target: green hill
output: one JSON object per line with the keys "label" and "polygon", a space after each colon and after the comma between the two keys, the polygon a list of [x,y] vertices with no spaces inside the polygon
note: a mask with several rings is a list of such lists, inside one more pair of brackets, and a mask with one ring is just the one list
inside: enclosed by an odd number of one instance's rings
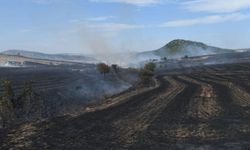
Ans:
{"label": "green hill", "polygon": [[205,55],[218,54],[225,53],[234,52],[234,50],[228,49],[224,49],[207,45],[203,43],[199,42],[192,41],[180,39],[177,39],[170,42],[161,48],[156,50],[144,52],[139,54],[139,56],[155,55],[157,57],[161,57],[176,58],[186,56],[198,56]]}

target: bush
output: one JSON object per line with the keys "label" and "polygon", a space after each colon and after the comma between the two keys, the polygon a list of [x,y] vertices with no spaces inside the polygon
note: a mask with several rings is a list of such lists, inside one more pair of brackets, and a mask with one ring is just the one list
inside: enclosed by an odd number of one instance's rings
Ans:
{"label": "bush", "polygon": [[12,89],[12,85],[11,81],[6,80],[2,80],[3,95],[1,95],[0,100],[0,120],[3,127],[4,127],[11,123],[15,118],[16,117],[14,105],[14,93]]}
{"label": "bush", "polygon": [[139,74],[141,79],[144,81],[145,80],[147,80],[151,78],[152,76],[153,78],[154,73],[148,70],[142,69],[140,70],[140,74]]}
{"label": "bush", "polygon": [[44,103],[40,96],[35,92],[33,88],[32,81],[27,81],[24,83],[23,90],[23,91],[21,95],[18,100],[21,102],[21,108],[23,117],[28,118],[41,118],[42,116],[43,107],[44,107],[43,103]]}
{"label": "bush", "polygon": [[117,73],[118,73],[119,69],[118,65],[116,64],[112,64],[111,66],[114,72]]}
{"label": "bush", "polygon": [[190,57],[187,55],[186,55],[182,58],[187,59]]}
{"label": "bush", "polygon": [[167,61],[167,57],[162,57],[164,58],[160,58],[162,59],[160,60]]}
{"label": "bush", "polygon": [[151,80],[154,75],[154,73],[156,65],[153,63],[151,62],[144,65],[146,66],[142,67],[144,68],[140,70],[139,75],[140,78],[142,83],[145,84],[149,84]]}
{"label": "bush", "polygon": [[21,120],[25,120],[26,121],[32,119],[38,119],[42,117],[43,109],[44,111],[44,102],[42,98],[34,91],[33,87],[32,82],[28,81],[26,81],[23,87],[23,90],[21,94],[18,98],[15,97],[13,89],[12,90],[12,85],[11,81],[6,80],[2,80],[1,83],[3,91],[1,96],[0,97],[0,124],[4,127],[6,127],[15,121],[16,117],[17,118],[21,121]]}
{"label": "bush", "polygon": [[145,63],[144,69],[149,71],[154,72],[156,67],[155,63],[151,62],[150,62],[146,64]]}

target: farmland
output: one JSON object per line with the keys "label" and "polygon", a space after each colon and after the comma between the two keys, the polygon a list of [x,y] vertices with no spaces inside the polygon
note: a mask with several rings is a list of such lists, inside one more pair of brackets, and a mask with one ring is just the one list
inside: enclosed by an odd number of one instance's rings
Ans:
{"label": "farmland", "polygon": [[234,64],[204,66],[178,70],[173,70],[157,76],[158,84],[153,88],[132,96],[126,97],[129,93],[123,93],[126,98],[118,104],[74,117],[64,116],[36,123],[24,124],[9,130],[2,131],[3,136],[1,138],[2,144],[2,148],[27,148],[42,149],[46,148],[55,149],[68,149],[72,148],[81,149],[107,149],[111,148],[116,149],[164,149],[167,147],[173,149],[183,148],[232,149],[240,149],[249,148],[250,132],[250,70],[249,63],[238,63]]}

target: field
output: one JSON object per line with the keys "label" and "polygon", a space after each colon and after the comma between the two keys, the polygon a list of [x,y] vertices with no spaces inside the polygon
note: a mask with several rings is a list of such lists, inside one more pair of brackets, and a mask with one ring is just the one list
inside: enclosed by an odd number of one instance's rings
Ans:
{"label": "field", "polygon": [[[128,71],[124,69],[120,69],[119,75],[114,73],[113,71],[105,77],[96,70],[96,66],[93,64],[81,64],[68,65],[64,65],[54,66],[25,67],[11,68],[0,68],[0,79],[8,80],[12,82],[12,86],[16,100],[21,96],[24,89],[24,83],[31,80],[33,89],[36,93],[44,102],[43,113],[42,113],[45,118],[52,117],[60,115],[77,113],[82,112],[88,103],[101,100],[106,97],[115,94],[119,93],[131,87],[135,80],[137,80],[137,76],[135,73]],[[4,89],[0,85],[0,95],[2,95]]]}
{"label": "field", "polygon": [[12,148],[21,149],[250,149],[250,63],[238,63],[240,64],[215,65],[177,70],[170,71],[157,77],[158,83],[155,87],[129,96],[130,92],[119,95],[125,98],[117,104],[94,111],[89,112],[79,116],[74,117],[66,116],[35,123],[25,124],[1,131],[0,144],[2,149],[8,149]]}
{"label": "field", "polygon": [[35,65],[33,64],[46,65],[52,65],[50,64],[56,65],[67,64],[71,65],[75,63],[67,61],[57,61],[53,60],[39,59],[31,58],[22,56],[14,55],[6,55],[0,54],[0,66],[6,63],[7,62],[15,62],[15,64],[22,66],[28,66],[32,64]]}

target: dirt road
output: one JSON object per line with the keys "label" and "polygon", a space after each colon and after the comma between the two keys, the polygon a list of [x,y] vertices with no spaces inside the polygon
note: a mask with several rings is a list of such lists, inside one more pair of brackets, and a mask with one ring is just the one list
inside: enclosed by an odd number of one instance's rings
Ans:
{"label": "dirt road", "polygon": [[114,106],[93,112],[88,113],[75,117],[62,117],[37,123],[26,124],[3,131],[1,131],[0,144],[0,149],[70,149],[153,149],[151,150],[161,149],[250,149],[250,64],[236,64],[234,65],[224,65],[195,68],[191,68],[187,70],[178,70],[161,75],[158,78],[160,85],[155,88],[127,98],[124,102]]}

